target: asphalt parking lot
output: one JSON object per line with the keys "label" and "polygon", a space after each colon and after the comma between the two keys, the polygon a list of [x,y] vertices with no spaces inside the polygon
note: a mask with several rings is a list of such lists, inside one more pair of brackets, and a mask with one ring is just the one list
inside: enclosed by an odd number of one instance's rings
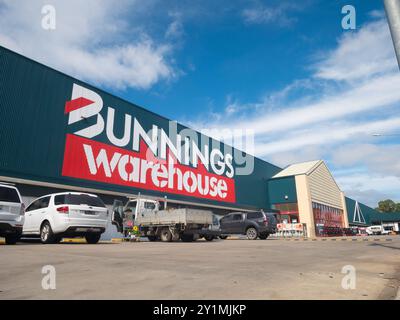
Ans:
{"label": "asphalt parking lot", "polygon": [[[171,243],[149,242],[127,243],[103,243],[96,245],[69,243],[54,245],[44,245],[37,243],[21,243],[14,246],[0,245],[0,299],[392,299],[396,297],[400,281],[400,236],[393,236],[389,240],[375,241],[290,241],[269,239],[252,241],[246,240],[222,240],[211,242],[199,241],[191,243]],[[56,271],[56,290],[43,290],[42,285],[42,269],[43,265],[53,265]],[[347,265],[354,266],[356,273],[356,289],[343,289],[342,284],[343,277],[342,268]]]}

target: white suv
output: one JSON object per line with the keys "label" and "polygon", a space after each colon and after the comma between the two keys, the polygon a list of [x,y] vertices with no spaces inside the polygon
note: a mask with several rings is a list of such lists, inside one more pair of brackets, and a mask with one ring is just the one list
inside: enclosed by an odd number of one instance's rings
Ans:
{"label": "white suv", "polygon": [[96,244],[99,240],[101,235],[105,230],[108,219],[108,211],[101,199],[97,196],[92,194],[73,192],[63,192],[44,196],[35,200],[27,207],[26,211],[25,222],[23,228],[23,236],[35,236],[40,235],[42,243],[57,243],[61,241],[63,237],[85,237],[87,242],[91,244]]}
{"label": "white suv", "polygon": [[0,236],[5,238],[6,244],[15,244],[20,238],[22,233],[22,229],[24,222],[24,204],[22,203],[20,194],[17,188],[11,185],[5,184],[0,184]]}

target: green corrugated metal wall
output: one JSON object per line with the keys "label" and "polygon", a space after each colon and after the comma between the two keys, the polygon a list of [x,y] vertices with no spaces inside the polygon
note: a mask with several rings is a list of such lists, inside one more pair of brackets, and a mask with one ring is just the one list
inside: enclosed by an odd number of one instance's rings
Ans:
{"label": "green corrugated metal wall", "polygon": [[[400,222],[400,213],[382,213],[377,211],[372,208],[361,203],[358,203],[365,220],[365,223],[361,223],[354,220],[354,215],[356,200],[346,197],[346,206],[350,225],[358,225],[363,226],[370,225],[374,223],[379,223],[383,221],[392,222]],[[357,219],[357,214],[356,217]]]}
{"label": "green corrugated metal wall", "polygon": [[[112,106],[122,113],[130,113],[139,119],[145,130],[149,130],[152,124],[156,124],[167,132],[169,120],[142,108],[38,63],[17,54],[0,46],[0,150],[0,175],[10,177],[68,185],[120,192],[136,193],[144,190],[127,187],[65,177],[61,176],[66,133],[78,130],[81,123],[75,125],[67,126],[67,118],[64,114],[64,108],[65,102],[71,99],[72,84],[76,83],[101,94],[105,106]],[[241,176],[235,176],[236,192],[236,206],[254,208],[269,208],[267,185],[267,180],[282,169],[262,160],[254,158],[254,171],[251,175]],[[123,117],[116,117],[115,135],[123,135]],[[223,205],[221,202],[215,203],[211,200],[197,199],[198,202]],[[95,138],[100,142],[106,142],[105,132]],[[188,200],[189,197],[174,195],[176,199]],[[86,124],[94,124],[94,118],[88,118]],[[161,195],[156,192],[146,191],[146,194]],[[178,130],[185,128],[178,124]]]}
{"label": "green corrugated metal wall", "polygon": [[268,187],[269,201],[271,204],[286,203],[293,203],[297,202],[297,198],[295,180],[295,176],[290,176],[288,177],[278,178],[272,179],[268,181]]}

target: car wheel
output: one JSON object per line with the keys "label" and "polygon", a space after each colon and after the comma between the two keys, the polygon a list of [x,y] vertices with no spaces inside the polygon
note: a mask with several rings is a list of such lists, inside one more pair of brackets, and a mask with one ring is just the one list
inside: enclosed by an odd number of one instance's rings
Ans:
{"label": "car wheel", "polygon": [[89,234],[85,235],[86,242],[89,244],[97,244],[99,242],[101,235],[100,233],[95,233],[93,234]]}
{"label": "car wheel", "polygon": [[42,226],[40,230],[40,238],[42,243],[45,244],[49,244],[54,243],[55,238],[51,227],[49,223],[47,222],[45,222]]}
{"label": "car wheel", "polygon": [[205,235],[204,237],[206,241],[213,241],[214,240],[214,236],[212,235]]}
{"label": "car wheel", "polygon": [[152,236],[147,236],[148,240],[152,242],[157,240],[157,236],[151,235]]}
{"label": "car wheel", "polygon": [[258,234],[257,230],[253,227],[249,227],[246,231],[246,235],[249,240],[256,240],[258,236]]}
{"label": "car wheel", "polygon": [[190,234],[182,234],[181,237],[180,237],[183,242],[190,242],[194,241],[194,235]]}
{"label": "car wheel", "polygon": [[269,233],[263,233],[259,235],[259,238],[263,240],[267,239],[269,235]]}
{"label": "car wheel", "polygon": [[6,235],[5,238],[5,243],[8,245],[15,245],[19,239],[20,237],[18,235],[12,234],[14,235]]}
{"label": "car wheel", "polygon": [[168,229],[170,228],[163,228],[161,231],[160,235],[161,241],[166,242],[171,242],[172,240],[172,234],[170,230]]}
{"label": "car wheel", "polygon": [[229,237],[225,235],[221,236],[223,235],[219,236],[220,239],[224,240],[228,238]]}

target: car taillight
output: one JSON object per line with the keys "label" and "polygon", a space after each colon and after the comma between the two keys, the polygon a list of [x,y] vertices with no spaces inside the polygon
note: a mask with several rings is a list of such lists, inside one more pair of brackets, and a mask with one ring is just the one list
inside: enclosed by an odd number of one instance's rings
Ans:
{"label": "car taillight", "polygon": [[57,212],[65,214],[68,214],[69,212],[69,207],[67,206],[64,206],[60,207],[56,209],[57,211]]}
{"label": "car taillight", "polygon": [[25,215],[25,206],[22,202],[20,210],[20,215]]}
{"label": "car taillight", "polygon": [[267,218],[269,217],[265,218],[263,222],[265,223],[263,224],[267,226],[269,223],[269,219]]}

